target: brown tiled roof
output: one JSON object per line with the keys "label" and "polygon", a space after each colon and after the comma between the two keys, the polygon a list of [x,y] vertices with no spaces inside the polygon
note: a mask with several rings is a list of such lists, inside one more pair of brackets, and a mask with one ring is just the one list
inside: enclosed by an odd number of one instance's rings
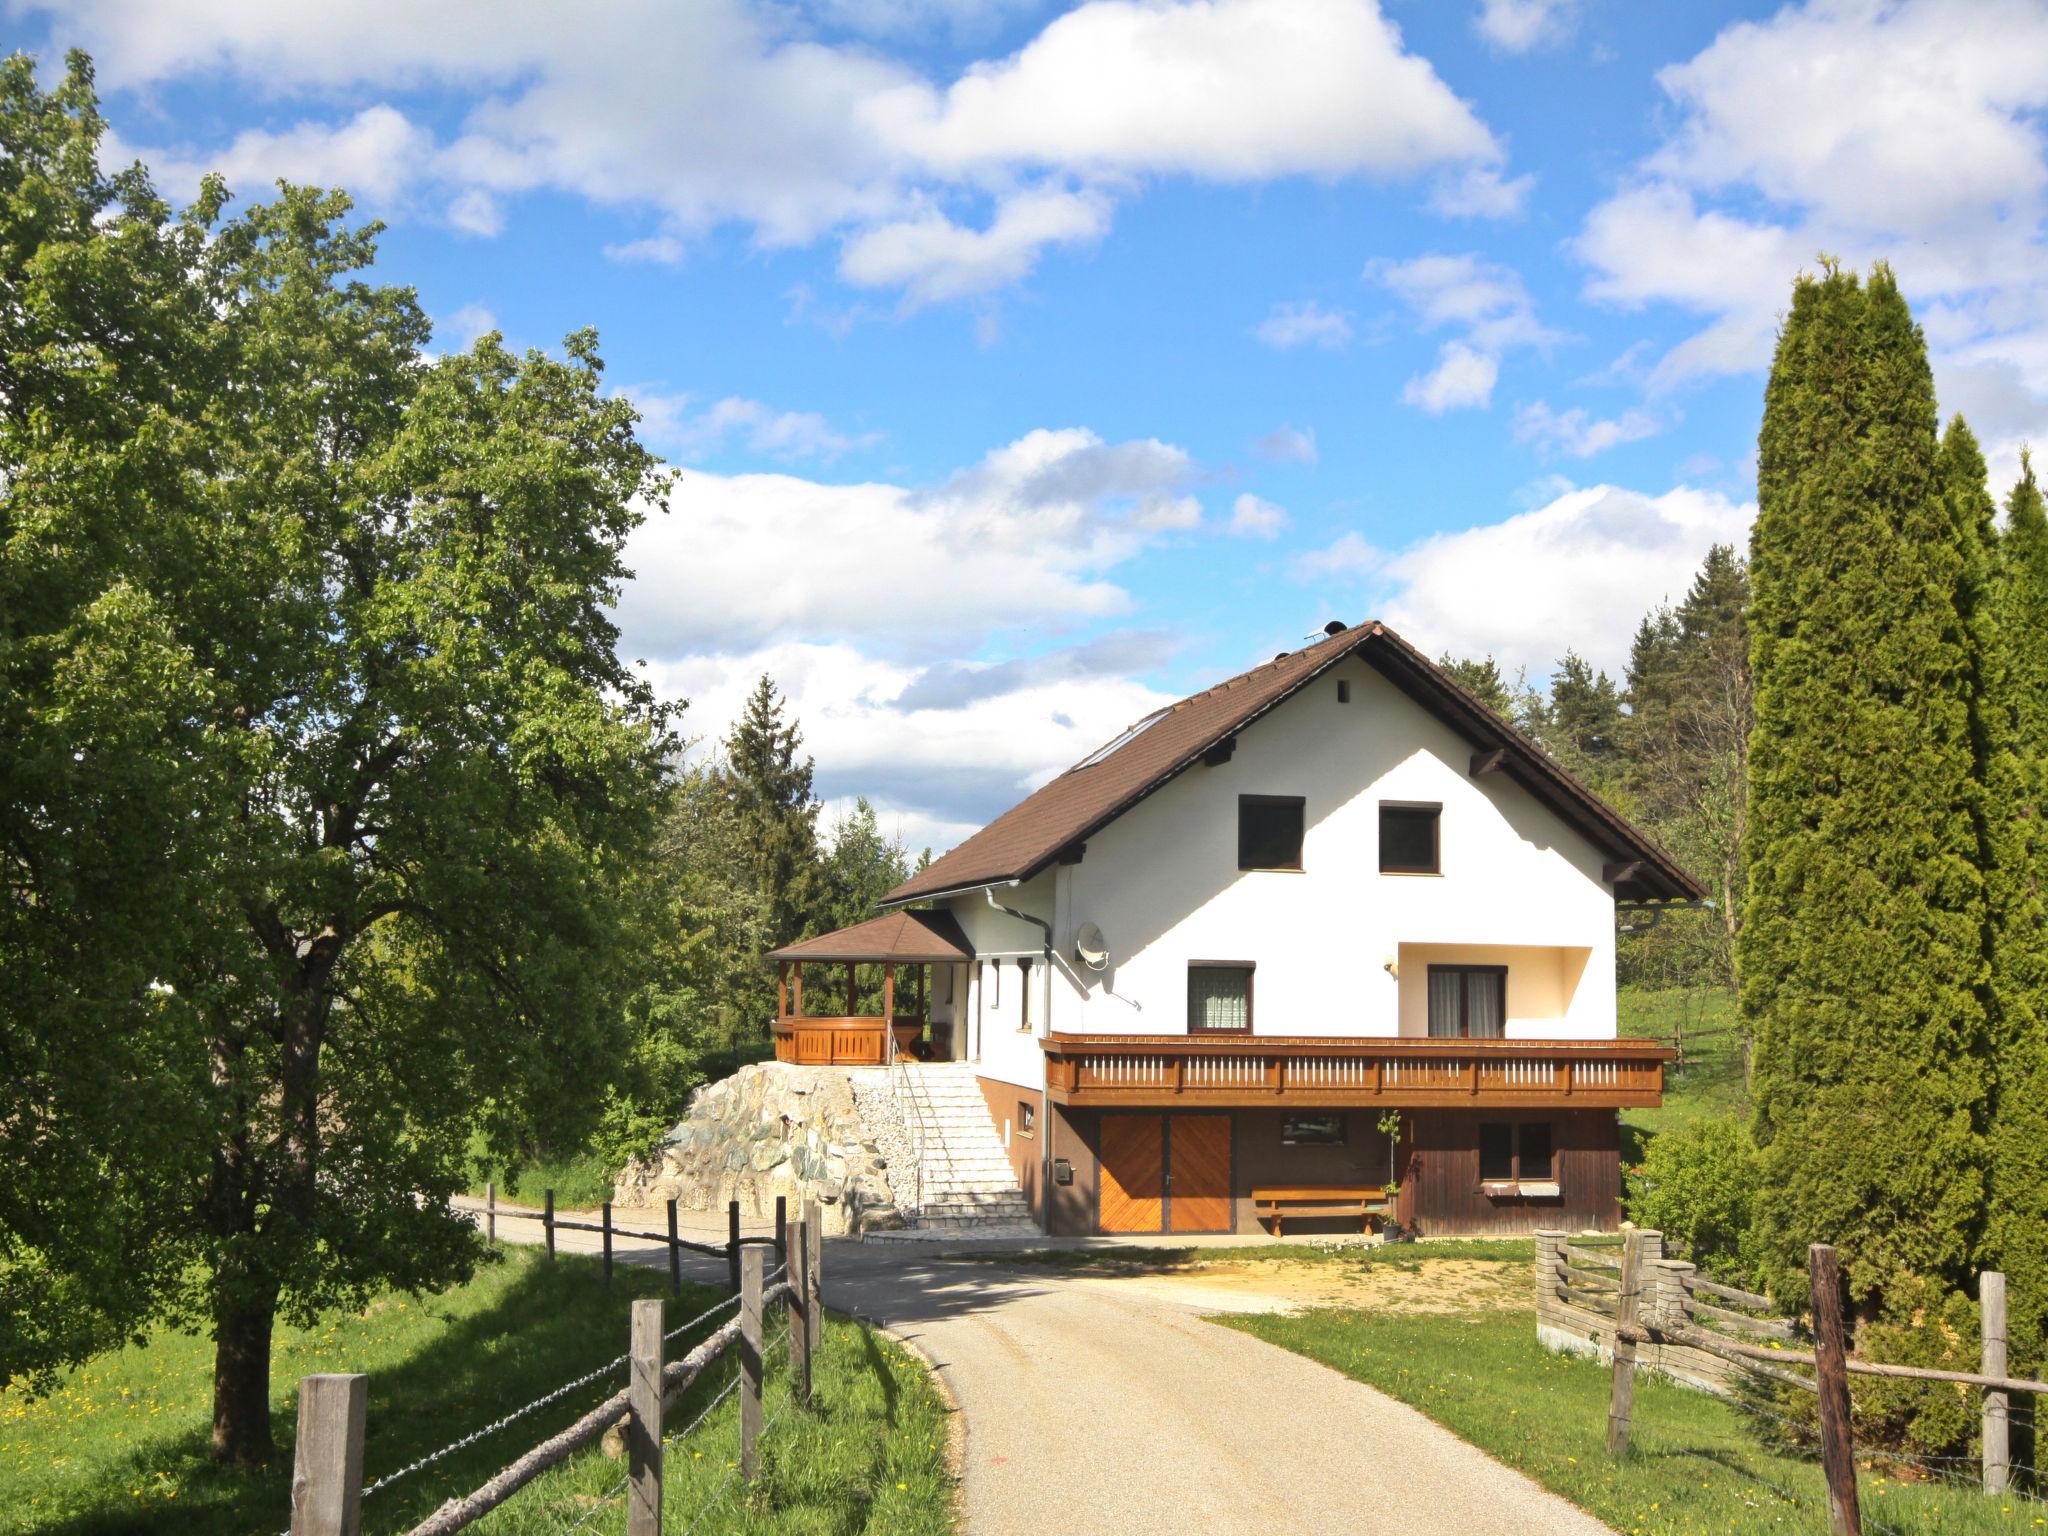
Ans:
{"label": "brown tiled roof", "polygon": [[779,960],[938,963],[973,960],[973,951],[963,931],[950,913],[931,911],[893,911],[841,930],[810,938],[772,952],[768,958]]}
{"label": "brown tiled roof", "polygon": [[1479,752],[1502,751],[1501,769],[1630,871],[1617,871],[1616,895],[1640,899],[1698,899],[1706,892],[1656,845],[1556,764],[1539,748],[1387,627],[1371,620],[1268,662],[1159,711],[1123,739],[1063,773],[882,898],[886,906],[1004,881],[1030,878],[1314,679],[1354,652],[1461,735]]}

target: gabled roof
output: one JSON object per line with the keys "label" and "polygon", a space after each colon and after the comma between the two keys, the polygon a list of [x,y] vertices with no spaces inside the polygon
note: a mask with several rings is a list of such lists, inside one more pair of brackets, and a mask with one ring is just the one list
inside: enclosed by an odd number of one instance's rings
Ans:
{"label": "gabled roof", "polygon": [[937,911],[893,911],[838,931],[802,940],[772,952],[768,958],[782,960],[881,963],[942,963],[973,960],[974,953],[958,923],[949,913]]}
{"label": "gabled roof", "polygon": [[1554,762],[1546,753],[1386,626],[1371,620],[1286,654],[1166,708],[1056,778],[884,896],[884,906],[1035,876],[1133,806],[1349,656],[1358,656],[1471,744],[1477,760],[1498,753],[1484,768],[1507,774],[1609,856],[1615,895],[1629,900],[1699,899],[1707,893],[1665,852]]}

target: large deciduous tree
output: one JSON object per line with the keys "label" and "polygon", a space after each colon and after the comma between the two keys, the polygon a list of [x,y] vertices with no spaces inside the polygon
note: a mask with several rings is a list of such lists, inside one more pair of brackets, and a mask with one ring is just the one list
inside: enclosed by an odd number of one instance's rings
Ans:
{"label": "large deciduous tree", "polygon": [[[511,354],[491,335],[464,352],[428,357],[429,327],[410,291],[368,283],[375,230],[349,227],[345,197],[297,188],[224,222],[218,186],[174,225],[138,170],[107,181],[94,168],[101,132],[84,64],[49,98],[19,61],[8,66],[1,247],[46,301],[0,351],[13,416],[4,441],[7,708],[26,728],[7,748],[8,951],[37,981],[0,995],[7,1050],[37,1068],[0,1110],[9,1186],[28,1158],[108,1170],[119,1209],[148,1223],[134,1234],[80,1221],[66,1189],[10,1197],[8,1262],[34,1292],[107,1271],[109,1243],[146,1246],[157,1285],[114,1295],[113,1327],[154,1314],[211,1325],[216,1343],[214,1453],[235,1464],[271,1454],[268,1359],[273,1322],[384,1287],[443,1285],[475,1262],[476,1234],[449,1210],[477,1123],[498,1144],[536,1125],[587,1127],[628,1044],[637,869],[660,812],[672,744],[665,712],[613,651],[622,543],[660,487],[626,405],[603,394],[593,337],[570,337],[566,358]],[[75,1355],[77,1340],[33,1338],[9,1371]],[[129,937],[104,931],[111,912],[135,944],[111,977],[96,966]]]}
{"label": "large deciduous tree", "polygon": [[1820,1240],[1840,1246],[1853,1296],[1867,1309],[1904,1273],[1959,1281],[1972,1260],[1983,1213],[1988,1050],[1986,912],[1972,728],[1970,647],[1956,605],[1963,573],[1938,466],[1934,393],[1923,340],[1889,271],[1878,267],[1867,285],[1836,269],[1798,282],[1772,367],[1760,440],[1759,505],[1750,565],[1756,722],[1749,761],[1749,889],[1739,948],[1743,1014],[1754,1035],[1756,1126],[1764,1176],[1755,1211],[1773,1293],[1801,1297],[1805,1245]]}

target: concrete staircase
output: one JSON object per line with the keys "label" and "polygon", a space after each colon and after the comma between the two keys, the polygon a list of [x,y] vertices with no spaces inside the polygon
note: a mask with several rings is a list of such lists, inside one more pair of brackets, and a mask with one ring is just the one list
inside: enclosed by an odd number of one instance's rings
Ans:
{"label": "concrete staircase", "polygon": [[921,1155],[921,1204],[915,1226],[904,1231],[868,1233],[868,1241],[974,1240],[1042,1236],[1034,1221],[970,1063],[923,1063],[905,1065],[897,1080],[905,1118],[915,1120]]}

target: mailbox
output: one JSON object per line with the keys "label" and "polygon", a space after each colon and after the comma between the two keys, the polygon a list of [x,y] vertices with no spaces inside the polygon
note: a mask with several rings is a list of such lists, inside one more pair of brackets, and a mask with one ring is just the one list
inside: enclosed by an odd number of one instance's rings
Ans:
{"label": "mailbox", "polygon": [[1073,1168],[1070,1160],[1066,1158],[1055,1158],[1052,1163],[1053,1180],[1056,1185],[1069,1186],[1073,1183]]}

